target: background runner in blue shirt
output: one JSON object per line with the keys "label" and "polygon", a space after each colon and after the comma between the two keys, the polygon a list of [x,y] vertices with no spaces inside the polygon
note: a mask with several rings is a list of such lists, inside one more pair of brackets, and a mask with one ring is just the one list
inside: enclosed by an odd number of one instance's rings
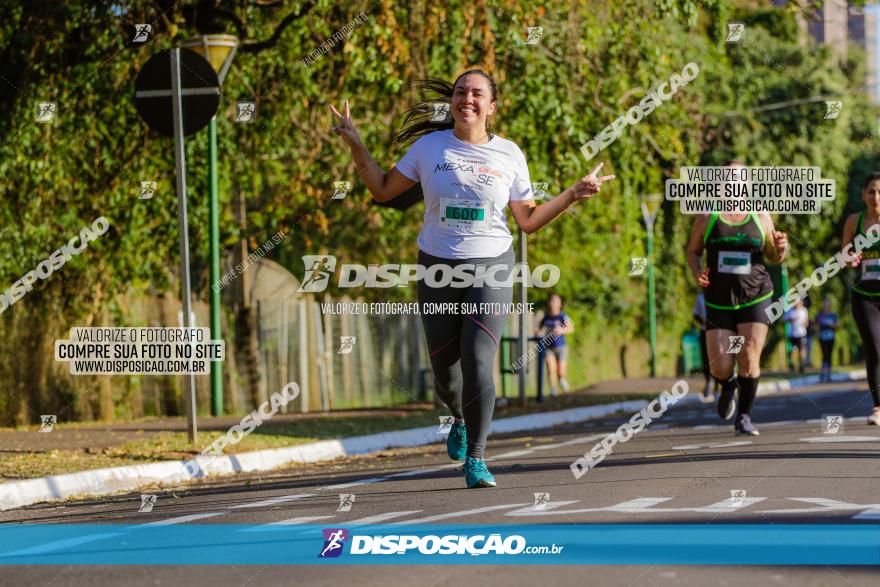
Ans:
{"label": "background runner in blue shirt", "polygon": [[557,380],[562,392],[567,392],[569,388],[566,375],[567,363],[567,350],[565,335],[570,334],[575,330],[568,316],[562,311],[563,303],[562,297],[557,294],[551,294],[546,303],[545,313],[535,333],[536,336],[542,335],[545,348],[545,362],[549,376],[551,397],[556,395]]}

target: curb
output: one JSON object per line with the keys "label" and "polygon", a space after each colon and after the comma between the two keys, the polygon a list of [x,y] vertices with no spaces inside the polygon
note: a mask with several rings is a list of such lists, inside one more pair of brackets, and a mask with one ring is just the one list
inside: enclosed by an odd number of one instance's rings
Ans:
{"label": "curb", "polygon": [[[767,395],[784,391],[789,391],[795,388],[818,384],[820,383],[820,375],[811,375],[788,380],[784,380],[761,383],[758,387],[758,395]],[[865,369],[858,369],[849,371],[845,373],[832,373],[831,378],[831,383],[844,382],[865,379],[867,378],[867,373]]]}
{"label": "curb", "polygon": [[[73,497],[96,497],[123,491],[131,491],[151,484],[184,482],[195,478],[186,470],[185,461],[163,461],[151,463],[99,469],[0,484],[0,511]],[[254,451],[217,457],[196,457],[203,472],[198,478],[208,475],[229,475],[238,473],[270,470],[291,463],[309,463],[397,448],[413,447],[441,442],[446,436],[438,437],[436,426],[416,428],[317,442],[291,447]],[[621,411],[637,411],[649,404],[647,400],[636,400],[613,404],[606,404],[519,416],[497,420],[492,423],[493,434],[518,432],[547,428],[557,425],[599,418]]]}

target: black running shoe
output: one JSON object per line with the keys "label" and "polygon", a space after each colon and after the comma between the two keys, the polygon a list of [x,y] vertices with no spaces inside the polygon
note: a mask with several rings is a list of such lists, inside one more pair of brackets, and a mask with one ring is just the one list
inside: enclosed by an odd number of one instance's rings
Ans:
{"label": "black running shoe", "polygon": [[740,415],[735,424],[735,435],[746,435],[759,436],[759,432],[752,423],[748,415],[744,414]]}
{"label": "black running shoe", "polygon": [[717,404],[717,414],[724,420],[729,420],[734,416],[736,409],[734,398],[736,388],[734,387],[728,391],[722,388]]}

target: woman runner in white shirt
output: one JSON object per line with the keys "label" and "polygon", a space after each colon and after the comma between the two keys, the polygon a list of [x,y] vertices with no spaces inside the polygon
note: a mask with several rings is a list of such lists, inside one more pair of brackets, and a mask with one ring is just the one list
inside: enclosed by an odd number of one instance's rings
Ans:
{"label": "woman runner in white shirt", "polygon": [[[512,238],[504,211],[508,206],[518,226],[529,235],[554,220],[578,200],[591,198],[614,175],[598,176],[602,163],[552,200],[539,205],[535,203],[525,157],[515,143],[488,132],[487,122],[496,110],[497,90],[494,80],[482,70],[474,69],[462,73],[452,85],[438,80],[430,85],[450,107],[451,121],[433,124],[426,102],[410,112],[407,121],[419,118],[419,111],[428,114],[397,135],[400,142],[420,136],[396,166],[386,173],[374,161],[355,130],[347,100],[342,113],[330,106],[339,124],[332,130],[350,147],[357,170],[377,203],[387,203],[409,190],[421,191],[425,201],[425,213],[419,238],[419,263],[425,267],[425,277],[419,281],[419,301],[423,308],[428,303],[511,303],[513,261]],[[482,461],[496,399],[492,373],[498,342],[506,320],[504,314],[429,314],[421,313],[437,392],[456,420],[446,441],[449,457],[463,461],[467,487],[493,487],[497,483]],[[463,269],[488,276],[483,284],[479,278],[466,287],[443,281],[444,276],[460,275]]]}

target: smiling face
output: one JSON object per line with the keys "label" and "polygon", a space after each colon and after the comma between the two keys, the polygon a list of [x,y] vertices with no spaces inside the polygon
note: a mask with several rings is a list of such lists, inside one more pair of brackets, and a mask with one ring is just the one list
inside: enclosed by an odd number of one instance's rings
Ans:
{"label": "smiling face", "polygon": [[486,119],[494,113],[496,106],[489,81],[484,76],[477,74],[469,74],[461,77],[455,84],[452,99],[452,115],[456,127],[486,129]]}
{"label": "smiling face", "polygon": [[862,197],[869,211],[876,217],[880,217],[880,180],[872,180],[865,188],[862,193]]}

